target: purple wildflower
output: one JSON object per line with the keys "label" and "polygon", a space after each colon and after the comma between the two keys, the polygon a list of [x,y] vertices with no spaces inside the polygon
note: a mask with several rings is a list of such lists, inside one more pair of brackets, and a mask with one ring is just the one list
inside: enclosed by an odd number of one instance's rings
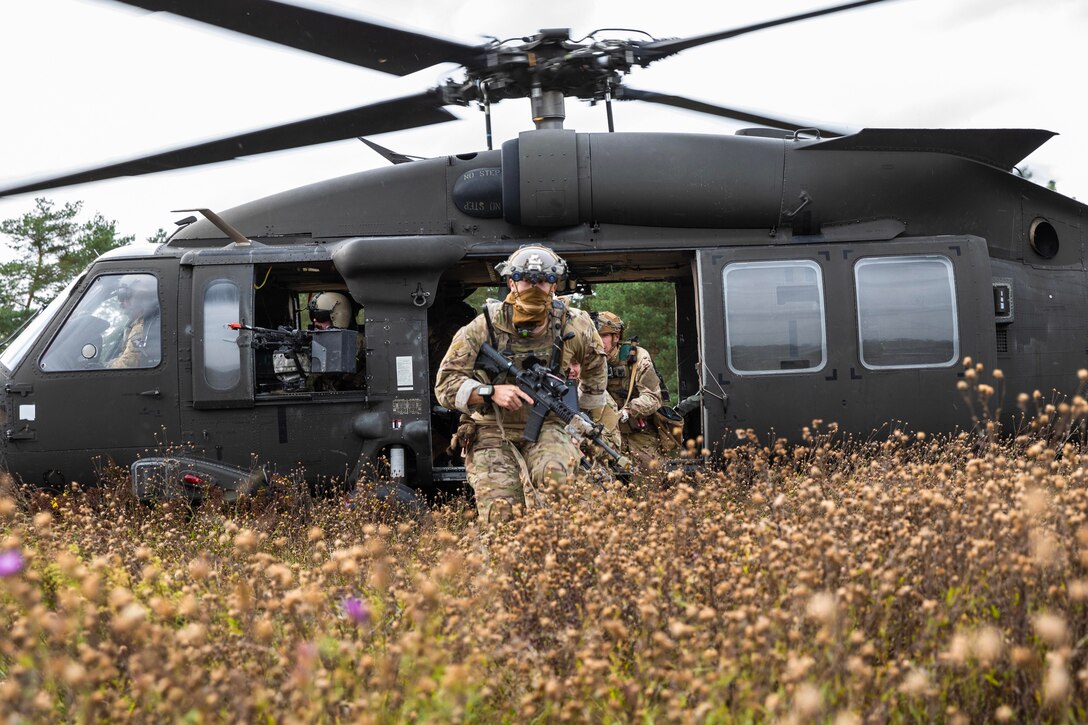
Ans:
{"label": "purple wildflower", "polygon": [[362,625],[369,624],[371,617],[371,612],[369,607],[366,602],[356,597],[347,597],[342,602],[342,609],[345,616],[356,624]]}
{"label": "purple wildflower", "polygon": [[10,549],[0,553],[0,577],[8,577],[19,573],[24,569],[26,561],[21,552],[17,549]]}

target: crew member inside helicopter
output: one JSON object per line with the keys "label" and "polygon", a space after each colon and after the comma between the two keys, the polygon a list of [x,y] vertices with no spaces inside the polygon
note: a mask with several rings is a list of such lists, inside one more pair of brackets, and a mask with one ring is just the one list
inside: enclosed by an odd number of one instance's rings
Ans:
{"label": "crew member inside helicopter", "polygon": [[107,363],[106,367],[115,369],[152,367],[158,364],[161,355],[160,332],[160,311],[155,278],[146,274],[126,275],[120,280],[116,295],[122,312],[127,318],[123,341],[120,352]]}
{"label": "crew member inside helicopter", "polygon": [[357,332],[356,364],[354,373],[320,373],[310,375],[309,386],[313,391],[333,391],[360,390],[365,388],[365,337],[358,329],[355,317],[355,309],[348,295],[337,292],[322,291],[315,294],[310,298],[307,307],[311,323],[310,329],[316,331],[335,329],[351,329]]}

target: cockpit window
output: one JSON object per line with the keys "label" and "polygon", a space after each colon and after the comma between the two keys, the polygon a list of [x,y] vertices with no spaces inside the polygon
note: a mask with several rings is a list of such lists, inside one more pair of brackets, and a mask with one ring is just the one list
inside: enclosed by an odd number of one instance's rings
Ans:
{"label": "cockpit window", "polygon": [[39,365],[44,372],[62,372],[95,369],[139,369],[156,367],[162,360],[160,309],[157,278],[150,274],[103,275],[95,279],[41,358]]}

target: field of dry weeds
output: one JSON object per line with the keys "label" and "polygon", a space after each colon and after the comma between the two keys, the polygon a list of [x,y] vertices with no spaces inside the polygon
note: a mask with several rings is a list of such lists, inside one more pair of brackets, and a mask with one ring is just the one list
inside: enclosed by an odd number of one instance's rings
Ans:
{"label": "field of dry weeds", "polygon": [[664,483],[611,487],[575,481],[509,528],[482,533],[469,506],[456,502],[418,517],[368,499],[317,501],[292,486],[240,505],[142,506],[129,497],[121,473],[98,488],[52,496],[3,485],[0,504],[0,705],[6,722],[447,722],[656,721],[909,722],[1084,722],[1088,717],[1088,451],[1072,438],[1070,423],[1086,413],[1083,398],[1057,409],[1023,397],[1020,406],[1034,408],[1021,436],[996,437],[986,423],[992,390],[970,375],[964,383],[979,406],[979,432],[942,438],[896,432],[877,441],[851,442],[815,428],[801,445],[757,440],[748,433],[712,467]]}

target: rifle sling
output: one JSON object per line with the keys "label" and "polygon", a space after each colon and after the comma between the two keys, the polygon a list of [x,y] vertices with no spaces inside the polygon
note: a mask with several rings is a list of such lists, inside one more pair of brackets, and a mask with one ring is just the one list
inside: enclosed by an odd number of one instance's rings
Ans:
{"label": "rifle sling", "polygon": [[[621,410],[627,406],[631,399],[633,393],[633,389],[635,385],[635,378],[634,374],[635,370],[635,363],[628,362],[627,364],[629,381],[626,399],[621,407]],[[637,355],[637,346],[635,349]]]}

